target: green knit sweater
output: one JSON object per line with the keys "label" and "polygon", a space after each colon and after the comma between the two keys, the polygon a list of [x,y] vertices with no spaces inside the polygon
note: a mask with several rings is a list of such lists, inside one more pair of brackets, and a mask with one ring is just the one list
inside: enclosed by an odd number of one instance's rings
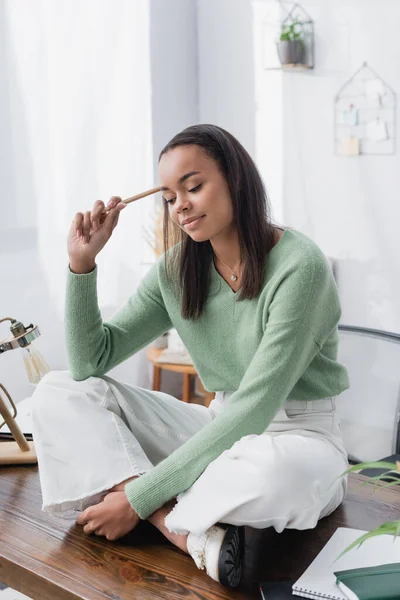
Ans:
{"label": "green knit sweater", "polygon": [[212,265],[211,282],[204,312],[198,321],[186,320],[181,317],[181,304],[165,276],[163,256],[149,271],[125,306],[106,322],[102,322],[96,291],[97,268],[89,274],[68,274],[66,313],[66,334],[70,371],[74,379],[82,380],[92,376],[102,376],[172,327],[176,328],[188,351],[206,389],[210,391],[233,391],[226,408],[210,423],[152,469],[124,487],[130,503],[141,518],[145,519],[169,500],[190,487],[212,461],[242,437],[251,434],[261,434],[268,426],[279,408],[289,399],[313,400],[337,395],[349,387],[347,371],[337,360],[338,336],[338,323],[341,313],[338,291],[328,262],[318,246],[309,238],[296,230],[287,229],[266,258],[264,287],[256,299],[241,301]]}

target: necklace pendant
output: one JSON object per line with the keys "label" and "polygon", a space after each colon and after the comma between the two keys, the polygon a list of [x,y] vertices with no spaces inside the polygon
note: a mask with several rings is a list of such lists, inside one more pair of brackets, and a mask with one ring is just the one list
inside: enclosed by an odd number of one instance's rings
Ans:
{"label": "necklace pendant", "polygon": [[236,275],[232,274],[230,278],[232,282],[233,281],[234,282],[238,279]]}

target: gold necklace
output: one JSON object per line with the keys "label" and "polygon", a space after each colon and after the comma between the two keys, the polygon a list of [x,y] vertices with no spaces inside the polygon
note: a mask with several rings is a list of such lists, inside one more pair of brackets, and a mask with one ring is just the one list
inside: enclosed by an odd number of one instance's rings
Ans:
{"label": "gold necklace", "polygon": [[233,282],[237,281],[238,277],[235,273],[236,269],[238,268],[242,261],[240,260],[239,262],[233,270],[217,255],[215,251],[214,252],[215,256],[232,272],[232,274],[230,278]]}

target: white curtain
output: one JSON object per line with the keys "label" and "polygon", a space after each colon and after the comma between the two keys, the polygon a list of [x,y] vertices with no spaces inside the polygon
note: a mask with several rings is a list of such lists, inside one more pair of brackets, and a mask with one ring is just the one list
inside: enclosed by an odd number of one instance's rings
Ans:
{"label": "white curtain", "polygon": [[[17,206],[17,225],[33,227],[37,231],[40,260],[48,297],[61,320],[63,312],[66,269],[68,263],[66,236],[74,214],[91,208],[96,199],[107,201],[113,194],[126,198],[154,186],[151,120],[151,93],[149,31],[149,0],[3,0],[0,9],[4,27],[3,47],[5,60],[2,68],[10,88],[8,94],[10,138],[15,140],[15,147],[2,149],[15,173],[14,197],[9,199],[11,205]],[[143,220],[154,207],[153,197],[131,204],[121,215],[119,224],[109,243],[98,257],[100,306],[105,317],[114,312],[135,289],[145,270],[142,263],[144,248],[141,232]]]}
{"label": "white curtain", "polygon": [[[61,310],[63,305],[66,256],[66,234],[75,212],[90,209],[97,198],[107,201],[112,194],[127,197],[153,186],[152,165],[148,5],[147,0],[82,0],[78,1],[56,0],[9,0],[5,5],[9,43],[13,53],[13,68],[17,69],[22,111],[20,116],[26,127],[33,187],[27,202],[36,204],[40,252],[52,299]],[[122,215],[117,231],[99,258],[101,304],[113,307],[140,273],[141,254],[141,220],[143,203],[133,203]]]}

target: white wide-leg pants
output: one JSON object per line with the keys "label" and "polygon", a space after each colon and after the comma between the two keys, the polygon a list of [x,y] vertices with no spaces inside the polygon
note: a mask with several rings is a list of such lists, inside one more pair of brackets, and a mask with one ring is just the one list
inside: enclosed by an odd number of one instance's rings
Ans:
{"label": "white wide-leg pants", "polygon": [[[38,460],[43,503],[42,510],[63,518],[76,519],[80,511],[100,501],[111,487],[130,477],[144,473],[161,461],[226,409],[229,392],[218,392],[209,407],[185,403],[163,392],[155,392],[119,382],[109,377],[91,377],[84,381],[74,381],[66,371],[52,371],[38,385],[33,396],[33,434]],[[287,401],[262,435],[246,435],[213,461],[191,487],[177,496],[177,503],[165,520],[166,527],[172,532],[201,534],[218,522],[262,528],[273,526],[280,533],[284,528],[307,529],[315,527],[319,519],[337,508],[346,494],[347,477],[335,480],[348,466],[333,397],[314,401]]]}

